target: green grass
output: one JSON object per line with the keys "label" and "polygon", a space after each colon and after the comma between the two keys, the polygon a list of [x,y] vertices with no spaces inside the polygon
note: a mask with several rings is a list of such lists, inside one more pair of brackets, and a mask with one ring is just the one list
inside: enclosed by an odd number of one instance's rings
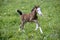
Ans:
{"label": "green grass", "polygon": [[[0,40],[60,40],[60,0],[0,0]],[[32,8],[33,8],[34,5],[38,5],[37,4],[39,5],[41,9],[44,16],[45,17],[42,17],[38,15],[38,19],[39,23],[40,24],[42,28],[44,33],[42,34],[38,31],[40,30],[35,31],[34,28],[35,30],[35,23],[26,23],[25,25],[25,29],[24,27],[25,32],[24,33],[19,31],[18,31],[20,24],[21,20],[20,22],[20,15],[15,11],[18,9],[25,13],[30,13]]]}

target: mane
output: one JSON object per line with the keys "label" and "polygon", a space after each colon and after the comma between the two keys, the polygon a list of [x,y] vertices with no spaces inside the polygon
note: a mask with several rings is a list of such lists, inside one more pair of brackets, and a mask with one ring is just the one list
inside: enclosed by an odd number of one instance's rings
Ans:
{"label": "mane", "polygon": [[32,12],[35,8],[34,6],[31,11]]}
{"label": "mane", "polygon": [[36,8],[40,7],[37,5],[36,5],[32,8],[31,12]]}

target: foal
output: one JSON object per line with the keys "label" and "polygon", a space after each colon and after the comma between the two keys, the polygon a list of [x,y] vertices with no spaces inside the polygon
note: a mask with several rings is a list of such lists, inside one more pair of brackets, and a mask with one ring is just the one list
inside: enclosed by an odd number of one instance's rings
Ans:
{"label": "foal", "polygon": [[38,16],[37,18],[37,13],[42,16],[41,10],[40,10],[39,6],[34,6],[34,8],[32,9],[30,14],[24,14],[19,10],[16,11],[21,15],[21,23],[20,27],[22,31],[24,28],[24,24],[27,22],[35,22],[36,23],[36,27],[35,30],[37,30],[39,28],[41,33],[43,33],[43,32],[41,28],[42,27],[39,27],[39,24],[37,20]]}

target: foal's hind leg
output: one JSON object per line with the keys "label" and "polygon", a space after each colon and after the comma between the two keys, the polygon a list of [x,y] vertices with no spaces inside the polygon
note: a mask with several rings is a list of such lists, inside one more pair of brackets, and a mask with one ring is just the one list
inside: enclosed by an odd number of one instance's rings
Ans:
{"label": "foal's hind leg", "polygon": [[22,31],[24,28],[24,23],[26,22],[22,21],[20,25],[20,29],[19,30],[21,29]]}

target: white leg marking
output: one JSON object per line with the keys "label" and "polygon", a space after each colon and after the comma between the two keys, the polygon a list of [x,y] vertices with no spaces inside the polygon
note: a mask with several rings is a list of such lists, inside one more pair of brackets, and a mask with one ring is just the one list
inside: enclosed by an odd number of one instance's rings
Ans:
{"label": "white leg marking", "polygon": [[18,31],[19,31],[25,32],[24,28],[23,30],[20,30],[20,27]]}
{"label": "white leg marking", "polygon": [[42,35],[43,33],[43,32],[40,26],[39,28]]}
{"label": "white leg marking", "polygon": [[20,31],[20,27],[19,30],[17,31]]}
{"label": "white leg marking", "polygon": [[25,32],[24,28],[22,31],[23,32]]}
{"label": "white leg marking", "polygon": [[35,30],[39,29],[38,28],[38,23],[36,23],[36,27]]}

